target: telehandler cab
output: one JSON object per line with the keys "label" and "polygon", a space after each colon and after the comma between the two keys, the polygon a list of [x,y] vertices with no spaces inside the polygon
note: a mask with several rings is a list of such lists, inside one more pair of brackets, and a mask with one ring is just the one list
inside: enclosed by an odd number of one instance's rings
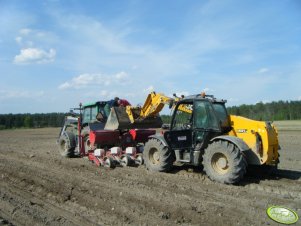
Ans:
{"label": "telehandler cab", "polygon": [[[212,96],[202,94],[185,97],[178,101],[173,112],[170,129],[165,131],[163,135],[156,135],[151,137],[145,146],[143,155],[146,167],[150,170],[155,171],[167,171],[171,169],[174,161],[182,163],[192,164],[196,166],[203,165],[204,170],[210,179],[223,183],[230,184],[236,183],[242,179],[246,172],[248,164],[253,165],[266,165],[275,166],[279,163],[278,156],[278,145],[277,132],[271,123],[256,121],[237,116],[228,115],[225,105],[226,101],[216,99]],[[191,109],[191,113],[179,109]]]}

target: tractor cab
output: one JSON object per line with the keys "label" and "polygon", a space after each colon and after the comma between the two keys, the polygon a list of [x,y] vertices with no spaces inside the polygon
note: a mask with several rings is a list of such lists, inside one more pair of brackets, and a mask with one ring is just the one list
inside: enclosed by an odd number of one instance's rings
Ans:
{"label": "tractor cab", "polygon": [[[73,133],[76,136],[78,133],[78,119],[81,114],[80,128],[81,130],[87,127],[91,128],[96,129],[98,128],[103,129],[105,123],[107,118],[107,115],[105,114],[104,107],[106,106],[107,102],[108,101],[97,101],[99,102],[90,103],[83,105],[80,104],[79,108],[72,108],[65,118],[63,125],[60,131],[58,139],[60,138],[62,134],[66,131]],[[74,110],[79,111],[81,112],[79,114],[74,112]]]}
{"label": "tractor cab", "polygon": [[82,129],[88,126],[93,130],[99,129],[103,129],[108,116],[106,114],[105,107],[107,103],[107,101],[98,101],[96,102],[85,104],[81,107],[82,112],[81,125]]}

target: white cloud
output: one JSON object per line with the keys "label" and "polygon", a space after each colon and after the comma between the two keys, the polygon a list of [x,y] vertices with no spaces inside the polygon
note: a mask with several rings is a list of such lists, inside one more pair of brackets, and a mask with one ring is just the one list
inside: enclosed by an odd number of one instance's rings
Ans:
{"label": "white cloud", "polygon": [[12,90],[1,90],[0,93],[0,100],[11,99],[31,98],[34,98],[44,96],[45,92],[44,91],[40,91],[34,92],[30,91]]}
{"label": "white cloud", "polygon": [[[20,54],[15,56],[14,63],[19,64],[42,63],[48,63],[53,61],[56,55],[56,52],[54,48],[50,48],[56,40],[56,36],[49,32],[45,31],[36,30],[27,28],[19,29],[19,34],[15,39],[16,43],[21,47]],[[36,48],[37,45],[44,47]],[[45,49],[49,49],[48,51]]]}
{"label": "white cloud", "polygon": [[22,37],[19,36],[15,38],[15,39],[18,44],[22,44]]}
{"label": "white cloud", "polygon": [[72,88],[81,89],[79,88],[84,88],[90,86],[101,85],[108,86],[112,84],[123,84],[129,81],[128,74],[125,72],[120,72],[112,75],[98,74],[93,74],[85,73],[73,78],[69,81],[62,83],[58,88],[62,90]]}
{"label": "white cloud", "polygon": [[269,71],[269,69],[267,68],[260,68],[258,71],[259,74],[265,73]]}
{"label": "white cloud", "polygon": [[26,49],[21,49],[20,54],[15,56],[14,61],[15,64],[22,64],[41,63],[48,63],[54,61],[56,54],[56,53],[55,49],[49,49],[49,51],[48,52],[42,49],[34,48],[24,48]]}
{"label": "white cloud", "polygon": [[210,88],[207,87],[203,89],[202,92],[205,92],[207,94],[213,93],[216,91]]}
{"label": "white cloud", "polygon": [[[117,92],[110,90],[111,91],[106,90],[102,90],[101,92],[100,90],[100,95],[102,98],[102,100],[108,99],[112,99],[117,96],[118,96]],[[93,93],[92,96],[93,98],[95,95],[95,93]]]}
{"label": "white cloud", "polygon": [[131,69],[134,70],[138,69],[138,66],[137,65],[133,65],[132,64]]}
{"label": "white cloud", "polygon": [[32,31],[33,30],[26,28],[21,29],[19,32],[21,35],[25,35],[25,36],[30,34]]}
{"label": "white cloud", "polygon": [[235,98],[231,97],[227,99],[227,102],[231,103],[235,102],[233,103],[238,102],[241,101],[237,98]]}
{"label": "white cloud", "polygon": [[127,73],[123,72],[121,72],[117,73],[114,77],[116,78],[116,80],[120,81],[124,81],[128,79],[128,77]]}
{"label": "white cloud", "polygon": [[144,94],[145,93],[149,93],[154,91],[155,90],[153,85],[151,85],[145,89],[143,89]]}
{"label": "white cloud", "polygon": [[106,90],[102,90],[100,93],[100,97],[101,96],[107,97],[109,94],[110,93]]}

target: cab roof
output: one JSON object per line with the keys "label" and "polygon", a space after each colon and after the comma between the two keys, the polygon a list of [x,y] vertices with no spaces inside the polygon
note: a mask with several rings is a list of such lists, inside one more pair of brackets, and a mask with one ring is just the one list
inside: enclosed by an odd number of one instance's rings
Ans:
{"label": "cab roof", "polygon": [[95,105],[99,106],[97,105],[104,106],[106,104],[107,104],[108,101],[98,101],[96,102],[92,102],[83,104],[84,109],[85,108],[88,107],[97,106]]}
{"label": "cab roof", "polygon": [[190,95],[185,97],[180,100],[181,101],[192,101],[196,99],[197,100],[207,100],[211,102],[224,103],[225,103],[228,101],[223,99],[218,99],[213,96],[214,95],[208,95],[196,94],[194,95]]}

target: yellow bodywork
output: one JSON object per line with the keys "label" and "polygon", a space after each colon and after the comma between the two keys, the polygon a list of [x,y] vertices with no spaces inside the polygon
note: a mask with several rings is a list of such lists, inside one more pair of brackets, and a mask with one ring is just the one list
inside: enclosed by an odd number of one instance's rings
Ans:
{"label": "yellow bodywork", "polygon": [[278,163],[278,150],[279,146],[278,139],[278,134],[277,130],[274,125],[268,122],[260,121],[253,120],[246,118],[240,116],[230,115],[230,118],[232,129],[228,134],[228,135],[237,137],[241,139],[245,142],[255,155],[251,159],[247,159],[248,163],[255,164],[261,164],[274,165]]}

